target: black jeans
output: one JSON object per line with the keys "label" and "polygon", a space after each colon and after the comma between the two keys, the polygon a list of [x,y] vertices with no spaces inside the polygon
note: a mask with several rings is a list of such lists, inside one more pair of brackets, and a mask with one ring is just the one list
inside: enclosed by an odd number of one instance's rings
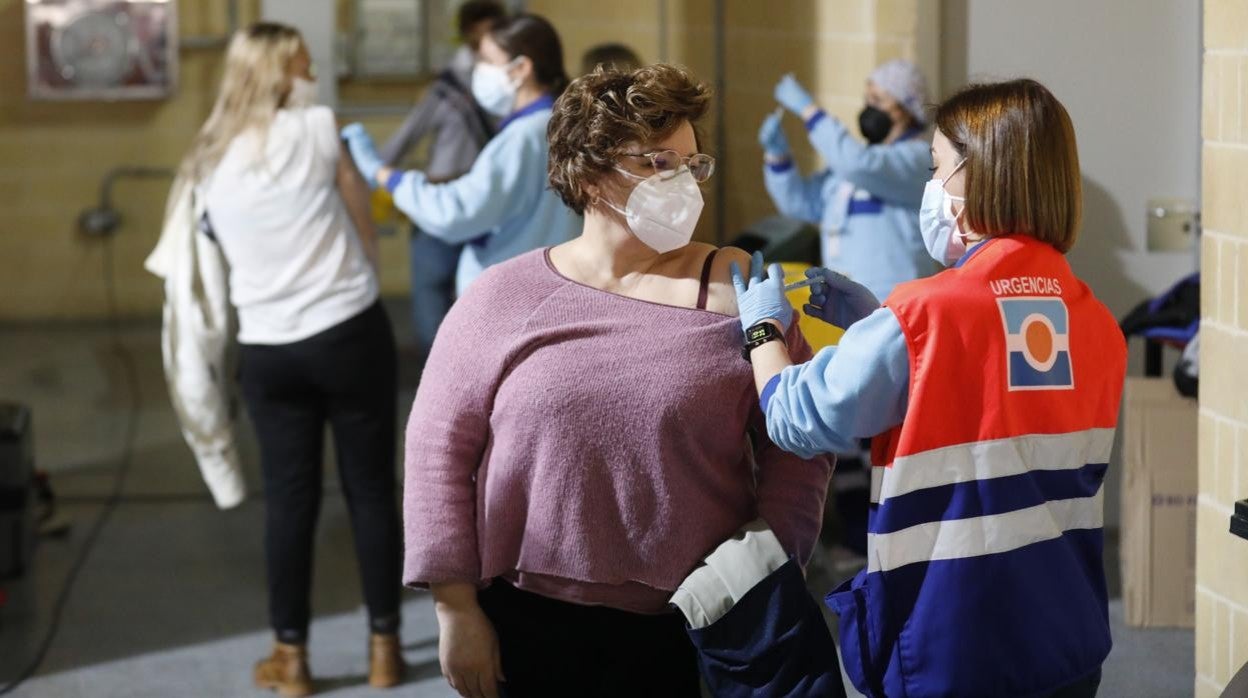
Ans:
{"label": "black jeans", "polygon": [[284,345],[244,345],[241,349],[243,395],[260,444],[266,507],[265,544],[271,626],[280,642],[306,642],[309,622],[314,533],[322,495],[324,429],[327,422],[332,431],[340,480],[349,511],[364,594],[373,633],[397,633],[399,621],[401,539],[396,490],[395,458],[397,362],[393,332],[380,302],[360,314],[307,339]]}
{"label": "black jeans", "polygon": [[697,698],[701,695],[696,652],[684,628],[684,617],[676,612],[653,616],[602,607],[572,604],[517,589],[501,580],[497,580],[479,595],[480,605],[494,626],[499,639],[503,672],[508,680],[501,687],[506,698],[635,698],[641,696],[660,698]]}

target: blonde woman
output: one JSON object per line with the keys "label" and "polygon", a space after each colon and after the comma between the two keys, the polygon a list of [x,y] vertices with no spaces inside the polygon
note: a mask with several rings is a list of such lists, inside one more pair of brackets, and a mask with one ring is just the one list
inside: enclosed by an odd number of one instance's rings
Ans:
{"label": "blonde woman", "polygon": [[274,651],[255,666],[255,683],[290,697],[312,692],[306,655],[314,530],[321,500],[323,430],[328,422],[334,437],[338,467],[351,518],[370,625],[370,684],[381,687],[397,684],[403,669],[398,644],[400,535],[394,466],[396,358],[392,330],[378,299],[375,236],[367,216],[367,189],[339,142],[333,112],[316,104],[309,54],[297,30],[275,23],[256,23],[234,35],[228,50],[224,75],[215,106],[183,163],[183,176],[194,182],[212,231],[229,264],[230,300],[238,311],[242,391],[260,443],[266,508],[265,539],[270,618],[275,637]]}

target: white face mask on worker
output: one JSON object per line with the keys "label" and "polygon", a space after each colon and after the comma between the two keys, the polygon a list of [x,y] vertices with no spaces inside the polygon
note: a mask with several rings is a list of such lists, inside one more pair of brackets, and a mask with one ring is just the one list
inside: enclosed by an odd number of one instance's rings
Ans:
{"label": "white face mask on worker", "polygon": [[957,217],[953,215],[952,206],[954,201],[964,202],[964,197],[951,196],[945,188],[945,184],[965,164],[963,159],[945,179],[932,179],[926,184],[919,214],[920,230],[926,247],[933,259],[945,266],[951,265],[958,261],[967,250],[967,234],[961,231]]}
{"label": "white face mask on worker", "polygon": [[641,181],[632,191],[623,210],[604,199],[606,205],[624,216],[631,231],[640,241],[661,254],[689,245],[704,205],[700,189],[688,168],[684,167],[674,173],[657,173],[649,177],[643,177],[617,167],[617,171],[626,176]]}
{"label": "white face mask on worker", "polygon": [[473,68],[471,89],[474,99],[486,112],[499,117],[503,117],[510,113],[513,107],[519,84],[510,77],[509,72],[519,59],[518,57],[507,64],[502,65],[480,62]]}

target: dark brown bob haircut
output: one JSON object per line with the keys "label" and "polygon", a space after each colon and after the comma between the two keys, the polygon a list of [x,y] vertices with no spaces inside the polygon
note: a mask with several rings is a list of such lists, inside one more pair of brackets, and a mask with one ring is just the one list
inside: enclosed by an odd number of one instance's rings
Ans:
{"label": "dark brown bob haircut", "polygon": [[934,124],[965,160],[966,192],[966,225],[976,233],[991,237],[1023,233],[1048,243],[1064,253],[1073,247],[1081,224],[1082,195],[1081,176],[1075,134],[1068,112],[1047,88],[1032,79],[1022,79],[998,83],[969,85],[956,93],[937,108]]}
{"label": "dark brown bob haircut", "polygon": [[682,123],[689,122],[697,132],[697,122],[708,112],[710,90],[683,68],[666,64],[654,64],[629,72],[600,68],[574,81],[556,102],[548,126],[549,153],[548,170],[550,186],[572,210],[581,215],[591,202],[587,187],[612,174],[619,158],[628,148],[657,143],[675,133]]}

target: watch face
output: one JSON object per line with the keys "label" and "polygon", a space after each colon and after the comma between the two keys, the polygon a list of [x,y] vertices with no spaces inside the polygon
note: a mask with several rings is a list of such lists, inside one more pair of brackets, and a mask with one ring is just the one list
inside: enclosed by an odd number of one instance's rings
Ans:
{"label": "watch face", "polygon": [[766,338],[772,334],[774,328],[771,324],[762,323],[749,328],[746,334],[746,340],[751,342]]}

